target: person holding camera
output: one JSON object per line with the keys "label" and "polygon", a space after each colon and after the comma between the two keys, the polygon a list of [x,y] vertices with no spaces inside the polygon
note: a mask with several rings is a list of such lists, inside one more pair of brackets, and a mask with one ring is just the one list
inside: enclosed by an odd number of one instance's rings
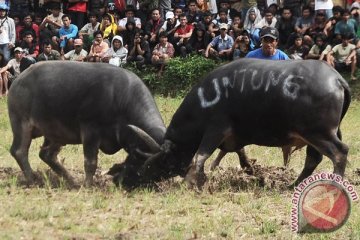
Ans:
{"label": "person holding camera", "polygon": [[138,69],[142,69],[145,65],[145,64],[150,63],[151,59],[151,52],[149,44],[142,36],[142,30],[140,29],[136,29],[135,32],[134,43],[133,48],[129,49],[129,53],[127,58],[127,62],[135,62]]}
{"label": "person holding camera", "polygon": [[236,38],[232,49],[233,55],[233,59],[244,58],[250,51],[254,50],[254,45],[251,41],[249,32],[247,30],[243,30],[240,35]]}

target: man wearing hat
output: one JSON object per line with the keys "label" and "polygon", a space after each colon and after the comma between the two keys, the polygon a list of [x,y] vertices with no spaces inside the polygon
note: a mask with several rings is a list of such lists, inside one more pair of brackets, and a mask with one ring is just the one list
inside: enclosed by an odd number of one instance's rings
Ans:
{"label": "man wearing hat", "polygon": [[261,48],[254,50],[250,52],[245,56],[248,58],[256,58],[260,59],[277,60],[288,60],[289,58],[284,52],[278,49],[277,49],[279,34],[278,30],[276,28],[268,27],[267,28],[263,28],[260,33],[261,39]]}
{"label": "man wearing hat", "polygon": [[[10,80],[10,82],[13,81],[20,73],[20,66],[21,60],[23,57],[23,49],[20,47],[16,47],[14,50],[15,56],[16,57],[12,59],[7,63],[8,64],[0,69],[0,74],[5,84],[5,94],[7,94],[7,85]],[[7,70],[13,69],[13,74],[12,74]]]}
{"label": "man wearing hat", "polygon": [[9,17],[8,16],[8,12],[9,8],[5,3],[1,3],[0,6],[0,49],[3,53],[5,61],[8,62],[10,58],[10,50],[15,46],[16,34],[15,23],[13,19]]}
{"label": "man wearing hat", "polygon": [[233,38],[229,35],[227,33],[228,28],[228,24],[222,22],[219,26],[220,31],[220,35],[216,36],[208,45],[205,52],[205,57],[209,57],[213,58],[217,60],[221,59],[222,60],[231,60],[232,52],[232,47],[234,43],[234,42]]}
{"label": "man wearing hat", "polygon": [[74,42],[74,47],[75,49],[70,51],[64,55],[63,54],[63,59],[73,61],[84,61],[84,58],[85,60],[88,54],[87,51],[83,49],[83,43],[82,39],[75,39]]}

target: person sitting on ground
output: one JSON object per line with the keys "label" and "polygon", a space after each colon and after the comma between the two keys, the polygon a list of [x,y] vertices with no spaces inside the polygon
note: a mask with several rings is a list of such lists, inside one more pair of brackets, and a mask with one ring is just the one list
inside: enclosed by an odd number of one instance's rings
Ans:
{"label": "person sitting on ground", "polygon": [[193,32],[194,27],[193,24],[188,23],[186,14],[182,14],[181,16],[180,14],[180,24],[177,28],[174,34],[174,41],[176,45],[176,51],[181,54],[180,55],[182,58],[186,57],[187,53],[189,53],[192,51],[189,49],[187,49],[186,45]]}
{"label": "person sitting on ground", "polygon": [[174,45],[175,44],[174,39],[174,34],[177,28],[180,24],[179,20],[177,19],[172,11],[168,11],[165,16],[166,20],[164,24],[162,26],[159,31],[159,33],[164,31],[166,32],[168,37],[168,41]]}
{"label": "person sitting on ground", "polygon": [[271,9],[266,9],[264,13],[264,17],[256,24],[255,23],[255,28],[261,29],[265,27],[275,27],[277,22],[277,20],[276,18],[270,10]]}
{"label": "person sitting on ground", "polygon": [[94,40],[90,50],[89,54],[87,58],[89,62],[100,62],[103,55],[109,48],[109,47],[108,43],[105,42],[103,38],[103,32],[99,30],[94,33]]}
{"label": "person sitting on ground", "polygon": [[256,58],[260,59],[277,60],[288,60],[289,58],[284,52],[278,49],[277,48],[279,36],[279,31],[275,28],[268,27],[261,30],[260,34],[261,38],[261,48],[250,51],[246,56],[246,58]]}
{"label": "person sitting on ground", "polygon": [[102,20],[100,25],[100,29],[103,33],[103,38],[110,46],[110,43],[112,39],[112,37],[116,35],[117,29],[117,25],[116,23],[113,15],[109,13],[106,13],[102,16]]}
{"label": "person sitting on ground", "polygon": [[201,23],[196,24],[195,28],[187,44],[187,49],[190,49],[191,53],[199,54],[204,56],[206,49],[208,45],[211,41],[211,37],[209,33],[207,32],[205,27],[203,23],[199,22]]}
{"label": "person sitting on ground", "polygon": [[287,51],[287,53],[290,58],[291,59],[298,60],[305,59],[309,51],[309,47],[303,43],[303,37],[301,34],[297,33],[296,35],[295,33],[294,39],[295,39],[293,44]]}
{"label": "person sitting on ground", "polygon": [[[1,97],[5,95],[5,97],[8,93],[9,87],[8,83],[8,79],[5,77],[3,76],[7,73],[3,72],[4,73],[0,74],[0,97]],[[1,68],[7,65],[6,64],[4,56],[1,51],[0,53],[0,68]]]}
{"label": "person sitting on ground", "polygon": [[239,15],[235,15],[234,18],[229,30],[229,35],[235,39],[239,36],[240,36],[244,29],[243,24],[241,20],[241,16]]}
{"label": "person sitting on ground", "polygon": [[43,44],[43,52],[37,56],[37,61],[44,61],[57,60],[61,60],[60,54],[57,50],[53,50],[52,47],[51,43],[49,40],[45,40]]}
{"label": "person sitting on ground", "polygon": [[289,42],[293,42],[294,40],[295,34],[296,33],[302,34],[304,39],[303,38],[304,43],[310,46],[313,44],[312,37],[311,39],[310,33],[310,29],[312,25],[313,27],[314,21],[314,17],[312,13],[312,9],[308,6],[305,6],[302,10],[302,16],[297,19],[295,26],[295,33],[292,34],[290,35]]}
{"label": "person sitting on ground", "polygon": [[84,44],[84,48],[88,50],[90,49],[93,39],[94,41],[93,34],[94,32],[98,30],[99,30],[100,24],[98,21],[98,18],[96,14],[91,12],[88,14],[89,22],[82,27],[78,34],[79,35],[78,37],[83,40]]}
{"label": "person sitting on ground", "polygon": [[23,52],[23,57],[26,57],[35,60],[39,54],[39,45],[36,41],[34,34],[32,31],[28,31],[30,32],[26,32],[23,34],[24,36],[21,42],[20,47],[22,48]]}
{"label": "person sitting on ground", "polygon": [[78,32],[78,28],[75,24],[71,24],[71,19],[69,15],[63,15],[62,17],[63,25],[59,30],[59,36],[56,36],[52,38],[53,43],[60,47],[60,53],[63,54],[68,51],[72,49],[73,49],[73,41],[77,36]]}
{"label": "person sitting on ground", "polygon": [[165,66],[170,59],[173,58],[175,50],[173,45],[172,44],[168,42],[168,40],[166,32],[161,32],[159,35],[159,43],[155,46],[153,51],[151,60],[152,64],[159,68],[158,75],[162,75],[163,69],[164,71]]}
{"label": "person sitting on ground", "polygon": [[144,29],[144,37],[149,43],[151,48],[155,46],[157,43],[157,37],[161,28],[165,21],[161,18],[159,9],[155,8],[157,9],[153,9],[151,13],[151,19],[146,22]]}
{"label": "person sitting on ground", "polygon": [[64,55],[63,56],[63,60],[78,61],[82,62],[85,61],[88,54],[88,52],[87,51],[83,49],[83,43],[82,39],[75,39],[74,42],[74,50],[69,51],[69,52]]}
{"label": "person sitting on ground", "polygon": [[342,41],[342,43],[335,46],[332,49],[327,55],[327,62],[339,72],[348,71],[350,70],[351,76],[351,80],[356,80],[355,72],[356,70],[356,54],[352,54],[352,51],[355,50],[355,45],[351,44],[350,41],[352,37],[353,36],[351,32],[344,34],[341,35]]}
{"label": "person sitting on ground", "polygon": [[129,18],[126,24],[126,30],[122,30],[124,31],[120,32],[120,35],[123,39],[123,44],[125,48],[130,49],[133,47],[134,42],[134,38],[136,29],[138,29],[135,25],[135,21],[133,18]]}
{"label": "person sitting on ground", "polygon": [[236,38],[232,49],[233,57],[234,60],[240,58],[244,58],[247,54],[248,53],[254,49],[255,45],[251,42],[250,35],[247,30],[243,30],[243,32]]}
{"label": "person sitting on ground", "polygon": [[346,9],[345,9],[342,14],[342,17],[340,21],[336,23],[334,32],[336,40],[337,39],[342,39],[342,35],[348,34],[349,33],[350,34],[350,38],[352,39],[356,37],[357,28],[357,24],[355,19],[350,18],[350,11]]}
{"label": "person sitting on ground", "polygon": [[34,22],[33,24],[33,19],[31,14],[26,14],[28,15],[24,16],[22,23],[16,26],[16,44],[19,45],[20,45],[20,43],[23,39],[25,33],[30,32],[32,32],[34,37],[35,37],[35,39],[39,44],[40,38],[40,34],[38,24],[37,26]]}
{"label": "person sitting on ground", "polygon": [[47,39],[51,39],[55,36],[59,36],[59,29],[63,26],[62,17],[64,15],[61,11],[60,3],[54,2],[52,3],[51,3],[49,7],[51,14],[45,17],[39,27],[40,33],[40,41]]}
{"label": "person sitting on ground", "polygon": [[[16,47],[14,50],[15,58],[12,59],[7,63],[8,64],[0,69],[0,74],[2,78],[4,83],[8,84],[15,80],[20,74],[20,64],[23,57],[23,49],[20,47]],[[9,89],[7,88],[5,88],[5,94],[7,94],[7,93],[6,89]],[[8,70],[12,70],[13,73],[12,73]]]}
{"label": "person sitting on ground", "polygon": [[129,51],[127,59],[127,62],[135,62],[138,69],[142,69],[145,65],[146,64],[150,63],[151,59],[151,52],[149,44],[142,36],[142,30],[140,29],[136,29],[135,32],[134,42],[133,46]]}
{"label": "person sitting on ground", "polygon": [[117,25],[118,25],[117,31],[120,32],[124,31],[126,30],[126,26],[128,19],[132,18],[133,19],[135,23],[135,27],[141,29],[141,19],[137,17],[135,17],[136,9],[133,5],[128,5],[125,10],[125,17],[119,20]]}
{"label": "person sitting on ground", "polygon": [[102,62],[106,62],[117,67],[122,66],[126,63],[126,59],[127,57],[128,51],[123,45],[123,40],[121,36],[115,35],[112,40],[111,45],[111,46],[104,54],[102,58]]}
{"label": "person sitting on ground", "polygon": [[219,12],[219,18],[213,19],[212,22],[209,26],[209,33],[210,31],[213,37],[220,35],[220,25],[223,24],[223,25],[225,24],[227,25],[227,29],[229,29],[232,23],[232,20],[228,18],[228,10],[226,9],[220,9]]}
{"label": "person sitting on ground", "polygon": [[331,49],[332,48],[330,44],[328,44],[326,35],[323,33],[319,33],[315,38],[315,43],[311,48],[307,56],[306,55],[306,59],[310,59],[325,60],[326,62],[326,56],[327,54]]}
{"label": "person sitting on ground", "polygon": [[222,23],[224,24],[220,24],[219,29],[220,27],[220,35],[214,38],[208,45],[205,52],[205,57],[208,58],[212,58],[216,60],[231,60],[232,56],[232,49],[234,42],[233,38],[227,34],[228,26],[226,23]]}

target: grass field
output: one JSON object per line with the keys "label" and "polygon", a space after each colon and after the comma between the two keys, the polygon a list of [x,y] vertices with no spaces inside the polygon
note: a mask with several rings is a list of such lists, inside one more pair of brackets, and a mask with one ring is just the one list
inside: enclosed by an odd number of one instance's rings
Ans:
{"label": "grass field", "polygon": [[[30,151],[30,161],[33,168],[43,175],[44,183],[42,187],[25,188],[21,183],[22,175],[16,162],[9,154],[12,137],[7,114],[6,99],[0,99],[0,239],[360,239],[360,208],[358,202],[353,203],[351,215],[345,226],[335,232],[327,234],[295,234],[290,231],[290,215],[292,191],[279,188],[260,187],[255,184],[238,190],[233,188],[226,182],[213,182],[214,189],[200,193],[189,190],[177,179],[161,184],[159,190],[141,189],[131,192],[127,192],[120,188],[115,188],[105,176],[99,175],[103,182],[92,189],[81,188],[74,190],[68,190],[61,181],[54,187],[54,176],[48,172],[48,168],[37,156],[43,139],[33,141]],[[358,95],[356,85],[353,93],[355,97],[342,124],[344,142],[350,146],[346,175],[354,185],[360,195],[359,174],[354,171],[360,168],[360,102],[356,99]],[[249,146],[247,150],[250,157],[257,159],[257,163],[265,167],[282,167],[282,152],[277,148]],[[83,161],[81,146],[65,146],[60,154],[65,166],[80,179],[83,177]],[[155,97],[167,125],[182,99]],[[229,169],[239,165],[236,155],[229,153],[221,164],[222,169],[210,174],[212,179],[231,179],[232,175],[225,177]],[[111,156],[99,154],[99,174],[105,171],[114,163],[124,160],[126,155],[123,151]],[[295,172],[295,177],[301,170],[304,163],[305,149],[293,153],[289,168]],[[325,158],[315,172],[332,171],[333,167],[329,159]],[[209,164],[214,156],[206,162]]]}

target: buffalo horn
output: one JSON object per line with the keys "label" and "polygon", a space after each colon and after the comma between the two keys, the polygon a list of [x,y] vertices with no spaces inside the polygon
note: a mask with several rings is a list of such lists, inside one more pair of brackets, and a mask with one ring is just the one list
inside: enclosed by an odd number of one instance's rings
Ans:
{"label": "buffalo horn", "polygon": [[148,134],[143,130],[136,126],[132,125],[128,125],[141,139],[145,141],[146,145],[149,147],[152,152],[159,152],[160,150],[160,145]]}

